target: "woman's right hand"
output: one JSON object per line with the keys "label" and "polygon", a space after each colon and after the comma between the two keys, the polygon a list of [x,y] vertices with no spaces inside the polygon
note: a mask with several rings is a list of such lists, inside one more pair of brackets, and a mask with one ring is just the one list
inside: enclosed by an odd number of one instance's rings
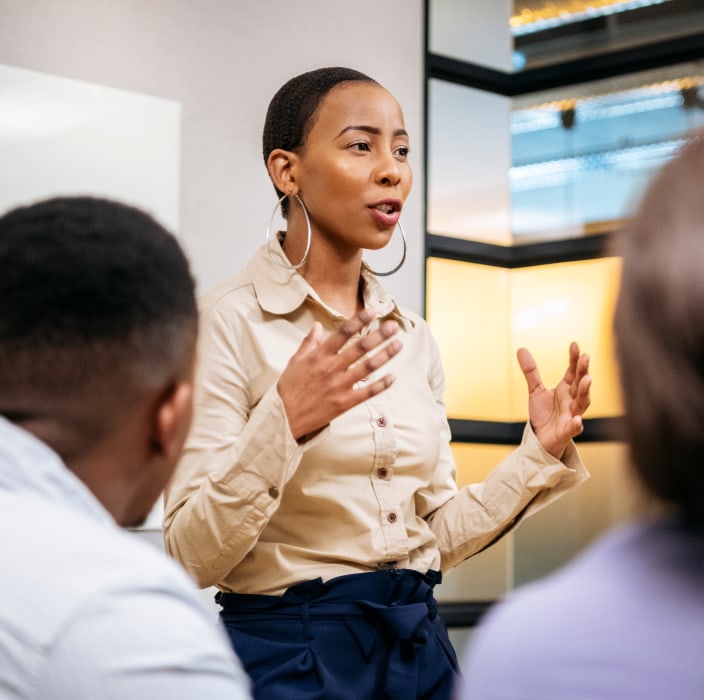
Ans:
{"label": "woman's right hand", "polygon": [[322,325],[316,322],[288,363],[276,386],[283,403],[292,435],[297,440],[326,426],[335,418],[351,408],[388,388],[396,378],[389,373],[375,381],[361,382],[370,374],[381,367],[400,351],[402,344],[398,339],[390,339],[398,332],[398,323],[390,321],[380,324],[379,328],[347,346],[348,340],[370,323],[377,314],[370,309],[365,309],[324,340]]}

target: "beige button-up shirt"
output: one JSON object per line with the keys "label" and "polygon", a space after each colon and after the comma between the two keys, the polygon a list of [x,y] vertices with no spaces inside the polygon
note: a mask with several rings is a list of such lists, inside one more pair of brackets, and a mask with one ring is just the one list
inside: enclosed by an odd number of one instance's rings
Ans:
{"label": "beige button-up shirt", "polygon": [[443,397],[444,378],[437,346],[423,318],[398,308],[373,275],[363,270],[364,302],[377,311],[379,320],[396,319],[403,348],[380,372],[397,375],[392,387],[343,414],[311,439],[300,444],[292,437],[275,382],[316,319],[329,334],[346,319],[325,305],[303,277],[275,262],[274,257],[286,261],[277,240],[261,248],[244,271],[202,298],[198,378],[194,421],[183,457],[165,495],[165,546],[203,588],[212,585],[229,592],[281,595],[289,586],[304,580],[377,570],[381,567],[448,570],[493,542],[526,515],[551,502],[589,476],[572,444],[561,462],[546,453],[527,425],[521,445],[482,482],[458,490]]}

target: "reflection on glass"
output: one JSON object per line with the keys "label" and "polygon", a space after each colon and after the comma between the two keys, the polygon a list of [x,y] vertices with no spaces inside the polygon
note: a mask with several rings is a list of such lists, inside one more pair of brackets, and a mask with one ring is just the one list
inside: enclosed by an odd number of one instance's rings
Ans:
{"label": "reflection on glass", "polygon": [[430,52],[455,58],[466,62],[483,64],[504,71],[510,70],[513,39],[509,30],[509,20],[512,11],[510,0],[428,0],[429,16],[428,36]]}
{"label": "reflection on glass", "polygon": [[581,58],[611,49],[628,47],[687,35],[704,29],[704,4],[699,0],[515,0],[509,24],[515,50],[514,70],[521,70]]}
{"label": "reflection on glass", "polygon": [[625,48],[686,36],[704,30],[704,3],[700,0],[512,0],[429,0],[429,52],[507,72],[515,72],[590,56],[610,50]]}
{"label": "reflection on glass", "polygon": [[566,237],[612,229],[615,221],[628,216],[653,173],[680,147],[687,132],[704,124],[703,65],[693,64],[577,86],[556,92],[529,95],[514,100],[511,115],[512,168],[510,172],[513,242],[527,242],[533,238]]}
{"label": "reflection on glass", "polygon": [[428,153],[428,232],[506,246],[611,231],[630,215],[652,175],[675,153],[691,130],[704,126],[704,61],[692,63],[517,97],[510,99],[438,80],[429,82]]}
{"label": "reflection on glass", "polygon": [[508,136],[510,113],[510,98],[437,80],[430,80],[428,88],[428,103],[429,107],[427,148],[428,156],[427,176],[428,188],[427,211],[427,228],[431,233],[483,241],[495,244],[511,245],[509,172],[511,167],[511,145]]}

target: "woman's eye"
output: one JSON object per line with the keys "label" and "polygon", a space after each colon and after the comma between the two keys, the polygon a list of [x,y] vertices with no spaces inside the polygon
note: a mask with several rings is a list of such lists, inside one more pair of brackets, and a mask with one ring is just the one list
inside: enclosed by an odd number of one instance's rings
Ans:
{"label": "woman's eye", "polygon": [[370,149],[369,144],[365,142],[356,142],[358,143],[351,144],[350,148],[354,150],[363,151],[369,151]]}
{"label": "woman's eye", "polygon": [[406,158],[409,155],[410,149],[408,146],[404,146],[396,149],[396,155]]}

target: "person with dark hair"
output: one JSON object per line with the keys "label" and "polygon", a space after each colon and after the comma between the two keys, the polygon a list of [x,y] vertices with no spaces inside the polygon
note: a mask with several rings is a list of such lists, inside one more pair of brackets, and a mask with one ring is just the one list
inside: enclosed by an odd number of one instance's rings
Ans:
{"label": "person with dark hair", "polygon": [[513,698],[620,700],[700,700],[704,695],[704,494],[704,286],[704,132],[699,132],[664,166],[649,185],[634,220],[616,237],[613,253],[622,255],[622,273],[614,320],[614,331],[623,397],[630,468],[640,507],[630,521],[613,527],[567,565],[546,579],[524,586],[490,611],[467,648],[465,681],[457,694],[457,699],[487,700]]}
{"label": "person with dark hair", "polygon": [[14,209],[0,217],[0,552],[0,694],[4,698],[75,700],[79,698],[250,698],[249,682],[223,633],[211,619],[191,581],[173,561],[119,527],[137,526],[145,520],[175,467],[191,421],[194,354],[198,323],[193,281],[187,260],[174,237],[146,213],[120,203],[92,197],[61,197]]}
{"label": "person with dark hair", "polygon": [[408,136],[400,106],[390,93],[366,75],[347,68],[323,68],[296,76],[280,88],[269,105],[263,133],[263,157],[287,222],[287,231],[272,235],[242,273],[207,293],[201,304],[201,328],[194,426],[177,471],[167,489],[164,525],[166,548],[203,587],[214,585],[230,639],[253,680],[254,696],[270,700],[300,698],[446,698],[459,669],[432,592],[444,572],[495,541],[527,514],[545,505],[588,476],[570,439],[582,430],[582,415],[589,403],[588,360],[573,343],[565,376],[553,391],[543,386],[530,353],[522,351],[519,358],[530,389],[530,421],[522,446],[484,482],[458,491],[443,400],[443,378],[438,349],[423,318],[399,308],[377,279],[390,271],[375,272],[364,262],[363,251],[385,247],[397,227],[406,246],[399,218],[412,181]]}

